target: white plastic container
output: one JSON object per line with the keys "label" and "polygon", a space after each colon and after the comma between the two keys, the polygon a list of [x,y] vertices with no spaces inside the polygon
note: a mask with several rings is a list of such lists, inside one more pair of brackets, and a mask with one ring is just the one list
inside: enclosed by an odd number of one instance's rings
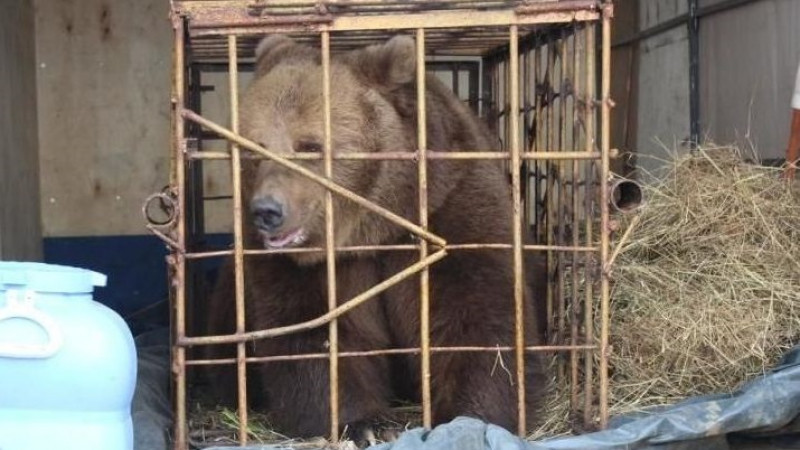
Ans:
{"label": "white plastic container", "polygon": [[94,286],[105,286],[106,277],[98,273],[71,267],[34,263],[0,262],[0,450],[75,450],[79,449],[128,450],[133,449],[133,433],[130,408],[136,380],[136,351],[129,328],[116,313],[91,299]]}

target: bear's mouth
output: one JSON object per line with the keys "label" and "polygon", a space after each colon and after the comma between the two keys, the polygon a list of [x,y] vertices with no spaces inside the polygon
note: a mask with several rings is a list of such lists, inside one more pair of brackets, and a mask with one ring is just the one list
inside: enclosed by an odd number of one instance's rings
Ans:
{"label": "bear's mouth", "polygon": [[262,231],[260,233],[263,240],[264,247],[270,249],[278,249],[290,247],[299,246],[303,244],[307,241],[308,237],[304,229],[302,227],[297,229],[283,234],[275,235],[269,234]]}

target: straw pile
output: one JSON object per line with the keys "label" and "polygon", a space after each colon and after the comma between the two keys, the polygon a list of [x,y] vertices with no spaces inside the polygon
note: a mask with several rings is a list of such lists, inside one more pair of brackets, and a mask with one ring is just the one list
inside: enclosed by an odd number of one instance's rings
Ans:
{"label": "straw pile", "polygon": [[794,184],[778,178],[781,170],[746,164],[740,150],[729,148],[702,148],[693,156],[680,157],[668,163],[668,172],[658,183],[646,188],[647,205],[637,215],[622,219],[621,231],[634,226],[624,242],[617,242],[619,252],[613,270],[611,333],[613,352],[611,367],[611,414],[636,410],[653,405],[671,403],[689,396],[730,391],[772,366],[781,354],[800,339],[800,192]]}
{"label": "straw pile", "polygon": [[[394,420],[386,419],[375,422],[376,433],[365,440],[354,440],[346,427],[339,441],[331,442],[323,437],[305,439],[293,438],[282,434],[273,428],[267,415],[249,411],[247,427],[248,441],[252,444],[277,445],[283,448],[306,449],[353,450],[392,440],[405,430],[421,426],[422,416],[420,408],[415,405],[393,407],[392,411]],[[189,413],[189,441],[194,448],[202,448],[222,446],[238,446],[240,441],[239,434],[239,419],[236,411],[222,407],[209,407],[209,405],[197,404]]]}

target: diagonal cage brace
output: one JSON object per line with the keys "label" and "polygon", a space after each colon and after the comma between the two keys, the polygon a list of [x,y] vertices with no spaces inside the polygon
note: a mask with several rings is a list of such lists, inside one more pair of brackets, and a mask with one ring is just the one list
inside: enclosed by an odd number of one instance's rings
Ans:
{"label": "diagonal cage brace", "polygon": [[190,337],[177,338],[178,346],[189,346],[201,344],[221,344],[241,342],[285,335],[319,327],[324,325],[362,304],[384,291],[402,281],[420,272],[446,256],[446,250],[442,249],[434,253],[370,288],[326,313],[312,320],[286,326],[232,335],[207,336],[194,338]]}
{"label": "diagonal cage brace", "polygon": [[350,191],[327,178],[319,175],[304,167],[271,151],[196,113],[186,108],[181,108],[180,113],[182,117],[209,129],[227,140],[264,156],[290,170],[322,186],[330,191],[350,200],[361,206],[406,229],[415,235],[441,248],[446,247],[447,243],[442,237],[438,236],[402,217]]}

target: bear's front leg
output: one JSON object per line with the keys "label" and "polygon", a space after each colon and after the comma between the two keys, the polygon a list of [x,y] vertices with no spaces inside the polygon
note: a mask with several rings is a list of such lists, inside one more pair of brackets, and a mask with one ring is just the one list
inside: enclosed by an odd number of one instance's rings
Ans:
{"label": "bear's front leg", "polygon": [[[308,360],[282,361],[259,364],[258,373],[271,424],[289,437],[329,436],[331,430],[330,393],[330,363],[328,358],[316,358]],[[340,434],[347,428],[349,436],[355,439],[368,430],[368,426],[388,413],[390,395],[389,366],[386,357],[355,357],[340,357],[338,366],[339,418]],[[326,352],[328,341],[327,327],[291,337],[278,338],[270,345],[269,354],[299,355]],[[341,330],[340,352],[355,348],[349,340],[349,331]]]}
{"label": "bear's front leg", "polygon": [[[515,311],[513,289],[513,271],[506,255],[495,252],[476,252],[466,255],[459,255],[439,265],[432,273],[431,339],[434,346],[446,346],[513,347],[515,342]],[[518,415],[517,400],[518,386],[515,351],[492,351],[446,352],[431,355],[433,415],[436,423],[446,422],[459,415],[469,415],[504,427],[513,432],[517,429]],[[527,352],[525,369],[527,423],[532,424],[543,388],[541,356]],[[527,345],[534,345],[538,340],[535,317],[536,309],[530,292],[526,289],[524,301],[524,325]]]}
{"label": "bear's front leg", "polygon": [[[262,363],[258,365],[259,382],[271,421],[278,430],[291,437],[328,436],[331,430],[330,397],[330,364],[327,355],[330,347],[328,325],[280,337],[263,339],[253,344],[254,354],[258,356],[291,355],[294,359],[308,354],[311,359],[297,359]],[[327,290],[324,264],[313,267],[297,267],[287,263],[270,267],[260,267],[260,272],[271,275],[268,283],[249,296],[251,329],[262,329],[304,322],[324,314]],[[384,356],[341,356],[338,360],[338,401],[340,430],[348,427],[348,435],[355,438],[353,431],[365,429],[363,425],[387,416],[391,395],[391,376],[388,359]],[[390,347],[384,311],[378,297],[337,318],[339,353],[378,350]],[[343,260],[337,264],[337,300],[341,304],[371,287],[376,281],[374,262]]]}

